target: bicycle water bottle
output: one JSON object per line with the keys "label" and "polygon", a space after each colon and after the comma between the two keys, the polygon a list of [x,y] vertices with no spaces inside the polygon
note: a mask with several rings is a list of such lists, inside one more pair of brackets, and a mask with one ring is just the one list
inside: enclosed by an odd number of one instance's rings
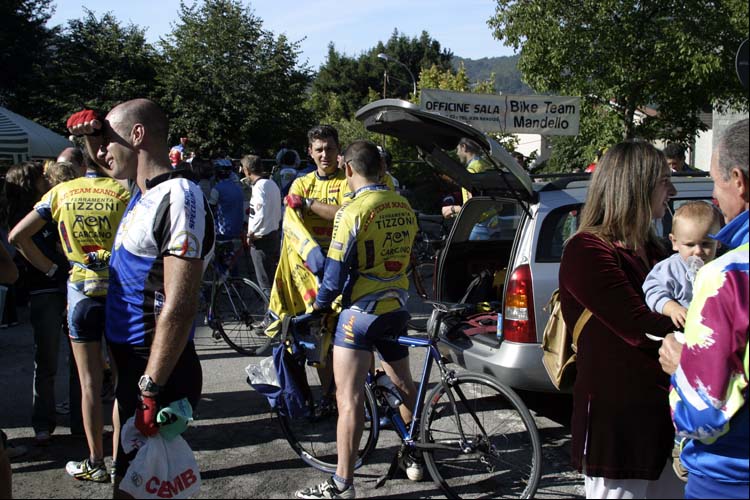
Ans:
{"label": "bicycle water bottle", "polygon": [[390,406],[395,409],[399,407],[402,403],[400,394],[394,383],[384,371],[377,370],[375,373],[375,384],[381,391]]}

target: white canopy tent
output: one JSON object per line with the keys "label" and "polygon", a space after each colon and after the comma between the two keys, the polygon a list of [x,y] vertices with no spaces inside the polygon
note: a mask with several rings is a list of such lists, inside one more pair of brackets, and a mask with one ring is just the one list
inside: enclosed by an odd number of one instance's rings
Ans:
{"label": "white canopy tent", "polygon": [[56,158],[63,149],[74,145],[64,137],[28,119],[0,106],[0,161],[7,160],[14,164],[33,158]]}

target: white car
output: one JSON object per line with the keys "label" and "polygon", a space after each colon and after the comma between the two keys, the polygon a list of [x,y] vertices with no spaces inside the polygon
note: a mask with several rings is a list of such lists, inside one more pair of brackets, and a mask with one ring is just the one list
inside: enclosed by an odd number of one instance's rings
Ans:
{"label": "white car", "polygon": [[[493,278],[491,285],[482,288],[483,296],[474,296],[471,301],[499,301],[503,313],[502,340],[493,332],[458,338],[448,342],[451,350],[444,353],[464,368],[489,374],[514,388],[532,391],[558,391],[550,381],[542,364],[541,340],[548,316],[544,309],[552,293],[558,286],[558,272],[564,241],[575,232],[588,186],[587,174],[562,176],[550,182],[534,182],[502,146],[483,133],[455,120],[422,111],[414,104],[400,100],[388,99],[374,102],[359,110],[357,116],[371,132],[393,136],[416,147],[424,160],[475,194],[461,209],[436,264],[436,296],[439,301],[454,302],[461,300],[473,279],[486,269]],[[713,183],[709,177],[673,177],[673,181],[678,193],[670,202],[672,211],[685,201],[697,199],[711,200]],[[454,151],[461,137],[471,138],[482,147],[484,158],[495,170],[473,174],[447,153]],[[672,225],[669,214],[656,229],[665,237]]]}

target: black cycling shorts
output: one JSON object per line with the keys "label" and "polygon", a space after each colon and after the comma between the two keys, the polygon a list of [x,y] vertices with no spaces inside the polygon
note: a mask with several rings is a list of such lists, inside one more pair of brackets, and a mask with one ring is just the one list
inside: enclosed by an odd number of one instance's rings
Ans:
{"label": "black cycling shorts", "polygon": [[[135,415],[140,393],[138,386],[139,379],[145,372],[150,352],[150,347],[122,344],[109,344],[117,371],[117,381],[116,396],[121,427],[131,417]],[[193,342],[191,340],[186,346],[173,371],[168,381],[161,390],[157,399],[161,407],[168,406],[171,402],[187,398],[195,411],[200,399],[202,387],[202,368]],[[118,477],[123,477],[138,450],[126,455],[119,441],[115,473]]]}

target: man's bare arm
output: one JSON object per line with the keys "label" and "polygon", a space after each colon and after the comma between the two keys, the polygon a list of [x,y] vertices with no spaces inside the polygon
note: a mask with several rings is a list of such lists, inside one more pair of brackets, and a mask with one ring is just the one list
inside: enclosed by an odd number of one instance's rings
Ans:
{"label": "man's bare arm", "polygon": [[163,308],[157,319],[155,332],[147,367],[145,373],[149,375],[155,383],[162,385],[166,384],[178,360],[187,344],[199,303],[199,291],[201,284],[203,261],[196,259],[186,259],[174,256],[165,256],[164,261],[164,276],[165,300]]}
{"label": "man's bare arm", "polygon": [[314,213],[326,220],[333,221],[337,212],[339,211],[340,205],[332,205],[321,202],[314,200],[310,206],[310,210]]}

